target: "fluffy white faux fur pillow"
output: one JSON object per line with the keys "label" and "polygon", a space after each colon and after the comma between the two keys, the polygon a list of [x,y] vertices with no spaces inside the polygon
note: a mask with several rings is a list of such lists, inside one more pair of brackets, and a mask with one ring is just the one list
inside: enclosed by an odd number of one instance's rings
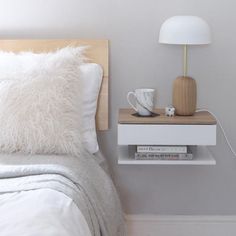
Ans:
{"label": "fluffy white faux fur pillow", "polygon": [[[81,142],[81,120],[82,100],[81,96],[82,92],[79,67],[83,61],[83,48],[79,47],[75,48],[68,47],[59,50],[53,53],[37,54],[28,52],[19,54],[7,53],[1,52],[0,58],[5,58],[4,67],[0,65],[0,151],[7,153],[19,152],[24,153],[34,154],[38,153],[43,154],[66,154],[79,155],[82,147]],[[14,65],[14,72],[6,66],[9,60],[9,68],[12,68],[12,62]]]}

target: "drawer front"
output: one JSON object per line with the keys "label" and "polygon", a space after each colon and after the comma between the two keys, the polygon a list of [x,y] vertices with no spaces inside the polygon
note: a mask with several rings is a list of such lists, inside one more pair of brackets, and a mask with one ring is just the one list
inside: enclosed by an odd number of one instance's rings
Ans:
{"label": "drawer front", "polygon": [[179,145],[216,145],[216,125],[151,125],[123,124],[118,124],[118,145]]}

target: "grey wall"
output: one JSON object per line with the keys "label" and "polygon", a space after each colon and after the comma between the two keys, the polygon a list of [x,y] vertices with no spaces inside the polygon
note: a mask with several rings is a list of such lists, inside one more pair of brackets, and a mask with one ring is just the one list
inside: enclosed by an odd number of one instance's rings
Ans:
{"label": "grey wall", "polygon": [[180,47],[174,46],[159,45],[157,40],[160,26],[165,19],[173,15],[184,14],[198,15],[206,19],[211,26],[214,40],[213,45],[200,47],[191,47],[190,52],[190,74],[197,80],[199,92],[198,99],[198,107],[207,107],[218,115],[224,125],[229,137],[236,148],[235,122],[236,118],[235,104],[236,70],[235,52],[236,48],[236,16],[235,12],[236,4],[234,0],[219,1],[214,0],[83,0],[0,0],[0,38],[106,38],[110,40],[110,67],[111,71],[110,96],[110,113],[111,129],[99,135],[101,147],[113,170],[115,181],[119,189],[124,206],[127,213],[172,214],[236,214],[236,159],[232,158],[220,131],[218,133],[218,142],[217,147],[211,149],[217,161],[217,165],[212,167],[153,166],[118,166],[116,152],[116,136],[117,112],[119,107],[128,107],[125,97],[127,92],[137,87],[155,87],[158,91],[158,106],[168,105],[171,101],[171,85],[174,78],[181,73],[181,60],[182,52]]}

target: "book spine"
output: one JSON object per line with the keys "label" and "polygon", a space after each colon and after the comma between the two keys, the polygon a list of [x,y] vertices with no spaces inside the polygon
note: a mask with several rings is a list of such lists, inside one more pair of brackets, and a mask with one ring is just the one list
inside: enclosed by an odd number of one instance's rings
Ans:
{"label": "book spine", "polygon": [[138,160],[192,160],[193,158],[193,154],[191,153],[158,153],[137,153],[136,151],[135,155],[135,159]]}
{"label": "book spine", "polygon": [[187,146],[150,146],[142,145],[138,145],[137,148],[137,152],[140,153],[187,153]]}

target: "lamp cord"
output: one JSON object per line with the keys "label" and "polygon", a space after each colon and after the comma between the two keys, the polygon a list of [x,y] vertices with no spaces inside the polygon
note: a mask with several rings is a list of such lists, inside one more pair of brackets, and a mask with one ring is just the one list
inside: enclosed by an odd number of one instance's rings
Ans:
{"label": "lamp cord", "polygon": [[230,149],[230,150],[232,153],[235,159],[236,157],[236,152],[232,146],[229,140],[223,127],[221,122],[214,113],[210,111],[207,109],[197,109],[196,112],[205,111],[209,112],[212,116],[216,119],[219,126],[220,127],[225,139],[227,144]]}

